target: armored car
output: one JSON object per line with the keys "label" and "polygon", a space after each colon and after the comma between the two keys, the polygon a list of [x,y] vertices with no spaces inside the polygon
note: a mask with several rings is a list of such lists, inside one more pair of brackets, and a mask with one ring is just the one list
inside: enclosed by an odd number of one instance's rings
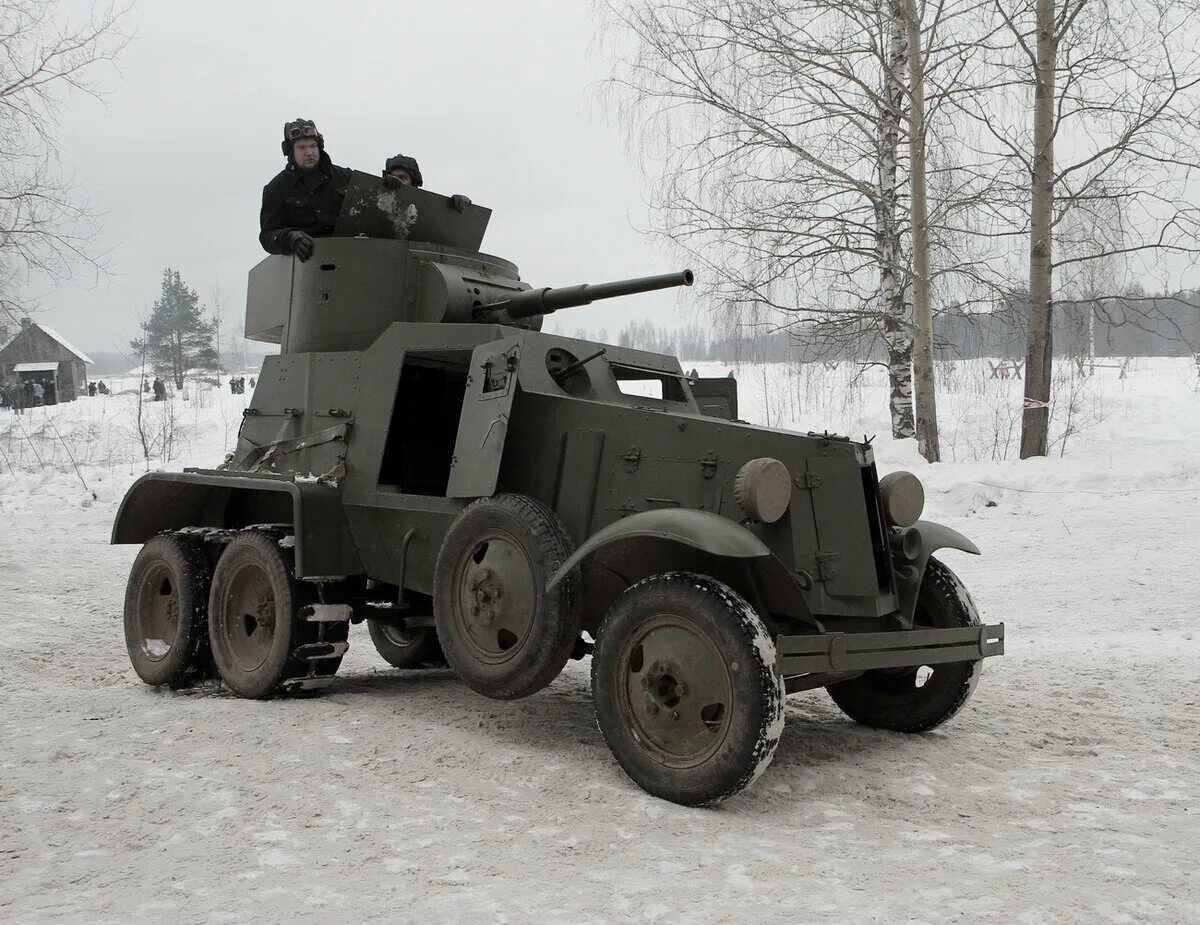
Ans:
{"label": "armored car", "polygon": [[949,527],[922,520],[923,489],[912,473],[878,474],[871,445],[826,433],[792,433],[740,421],[735,379],[686,376],[677,358],[542,332],[545,315],[598,300],[693,283],[690,271],[595,285],[532,289],[510,261],[479,251],[491,212],[418,189],[387,190],[376,177],[355,177],[334,236],[318,240],[310,260],[269,255],[249,273],[245,336],[281,348],[266,359],[230,458],[212,468],[147,474],[129,489],[113,526],[113,543],[142,544],[129,577],[123,623],[130,660],[145,683],[175,685],[214,672],[235,694],[252,699],[314,691],[335,682],[352,623],[366,622],[383,658],[405,670],[447,663],[467,687],[489,698],[531,696],[552,682],[570,660],[590,658],[595,711],[603,736],[627,776],[654,795],[691,806],[718,802],[744,789],[768,766],[783,730],[785,695],[820,688],[854,721],[905,733],[928,730],[951,718],[970,697],[985,658],[1003,653],[1003,625],[984,625],[960,580],[933,553],[946,548],[979,554],[973,542]]}

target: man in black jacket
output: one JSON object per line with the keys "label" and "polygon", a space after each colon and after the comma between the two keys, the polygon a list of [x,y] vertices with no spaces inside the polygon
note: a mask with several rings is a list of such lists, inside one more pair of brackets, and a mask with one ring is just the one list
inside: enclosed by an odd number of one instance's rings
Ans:
{"label": "man in black jacket", "polygon": [[288,163],[263,189],[259,240],[266,252],[276,254],[294,254],[303,262],[312,255],[313,238],[332,235],[340,211],[345,190],[354,171],[333,164],[324,149],[324,142],[313,121],[298,118],[285,124],[282,148]]}

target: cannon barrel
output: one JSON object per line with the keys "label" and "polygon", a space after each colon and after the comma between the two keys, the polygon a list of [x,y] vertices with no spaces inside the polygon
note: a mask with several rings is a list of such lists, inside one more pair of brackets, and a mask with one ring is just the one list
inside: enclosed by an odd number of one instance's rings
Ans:
{"label": "cannon barrel", "polygon": [[693,285],[693,272],[689,269],[674,273],[595,284],[582,284],[574,286],[529,290],[518,293],[509,298],[477,307],[473,313],[475,320],[486,322],[521,319],[537,315],[546,314],[562,309],[590,304],[594,301],[668,288]]}

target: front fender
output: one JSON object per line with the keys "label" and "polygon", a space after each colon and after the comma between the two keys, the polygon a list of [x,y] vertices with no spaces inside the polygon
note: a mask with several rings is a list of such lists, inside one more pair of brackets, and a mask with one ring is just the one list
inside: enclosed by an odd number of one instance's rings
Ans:
{"label": "front fender", "polygon": [[684,508],[666,508],[640,512],[621,519],[599,530],[576,550],[550,579],[547,586],[550,591],[573,569],[596,552],[615,543],[633,539],[656,539],[672,541],[719,557],[746,559],[771,556],[770,550],[761,540],[739,524],[714,513]]}
{"label": "front fender", "polygon": [[953,548],[975,555],[981,555],[981,551],[973,542],[957,531],[944,525],[929,521],[919,521],[907,530],[915,532],[918,539],[916,557],[909,561],[898,564],[895,570],[898,596],[901,612],[906,623],[911,624],[914,618],[918,594],[929,559],[936,550],[943,548]]}
{"label": "front fender", "polygon": [[258,523],[291,522],[295,537],[295,566],[297,577],[342,576],[363,572],[344,514],[339,490],[316,482],[298,483],[286,476],[212,470],[195,470],[184,472],[153,472],[139,478],[128,490],[113,521],[112,544],[142,543],[162,531],[193,527],[236,529]]}

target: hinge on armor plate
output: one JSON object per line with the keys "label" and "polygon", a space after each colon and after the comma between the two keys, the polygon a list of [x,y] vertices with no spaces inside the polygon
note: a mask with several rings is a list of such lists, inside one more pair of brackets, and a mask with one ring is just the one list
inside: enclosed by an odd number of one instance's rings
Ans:
{"label": "hinge on armor plate", "polygon": [[350,417],[350,411],[339,408],[330,408],[327,413],[328,416],[333,417]]}
{"label": "hinge on armor plate", "polygon": [[836,569],[834,564],[840,557],[840,553],[830,550],[818,552],[815,557],[817,563],[816,574],[817,580],[822,581],[832,580],[836,575]]}
{"label": "hinge on armor plate", "polygon": [[715,474],[718,464],[718,458],[715,453],[711,452],[702,457],[699,461],[704,479],[711,479]]}
{"label": "hinge on armor plate", "polygon": [[821,477],[817,473],[811,472],[803,472],[795,477],[794,483],[798,488],[811,490],[820,486],[821,482]]}
{"label": "hinge on armor plate", "polygon": [[502,355],[502,369],[494,371],[495,358],[486,360],[482,366],[484,378],[482,393],[484,394],[507,390],[510,376],[517,370],[518,360],[515,352],[511,351]]}
{"label": "hinge on armor plate", "polygon": [[640,464],[642,454],[640,448],[636,446],[631,446],[621,458],[624,460],[626,471],[632,473],[636,471]]}
{"label": "hinge on armor plate", "polygon": [[285,415],[289,415],[293,417],[302,417],[305,409],[293,407],[287,407],[282,410]]}

